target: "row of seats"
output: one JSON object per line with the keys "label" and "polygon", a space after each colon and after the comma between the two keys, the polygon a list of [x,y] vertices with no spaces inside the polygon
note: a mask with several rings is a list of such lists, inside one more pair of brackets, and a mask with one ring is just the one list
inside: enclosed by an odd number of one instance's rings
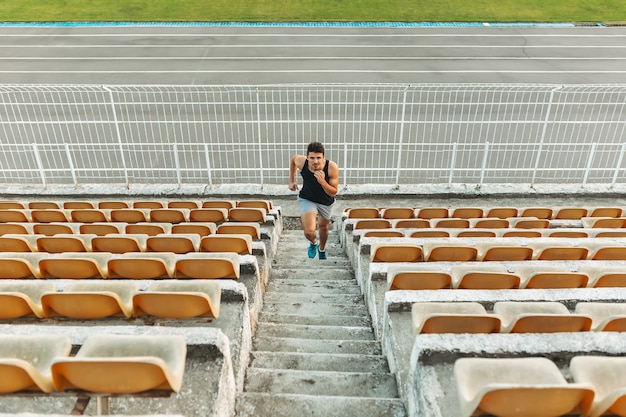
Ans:
{"label": "row of seats", "polygon": [[514,240],[506,239],[491,238],[482,240],[471,241],[460,239],[425,239],[412,242],[408,238],[401,241],[375,241],[370,244],[371,262],[420,262],[457,261],[461,262],[478,261],[508,261],[543,260],[626,260],[626,243],[617,239],[546,239],[542,240],[534,239],[518,239]]}
{"label": "row of seats", "polygon": [[143,336],[109,335],[102,334],[89,336],[74,357],[69,355],[72,347],[69,337],[58,335],[26,336],[0,335],[0,393],[11,393],[23,391],[33,391],[47,393],[55,391],[80,390],[92,393],[119,394],[131,394],[152,390],[164,390],[178,392],[182,384],[186,359],[187,346],[184,338],[180,336]]}
{"label": "row of seats", "polygon": [[55,279],[113,279],[117,278],[134,279],[165,279],[169,278],[186,279],[238,279],[240,275],[240,259],[237,253],[198,253],[176,254],[169,252],[134,252],[119,254],[104,252],[66,252],[58,254],[10,252],[0,255],[0,277],[4,279],[30,279],[34,278]]}
{"label": "row of seats", "polygon": [[[358,219],[353,221],[353,230],[378,229],[452,229],[507,229],[511,228],[520,229],[544,229],[551,228],[552,224],[549,220],[530,217],[516,217],[507,219],[491,218],[479,218],[473,219],[451,218],[415,219],[402,219],[398,220],[380,219]],[[622,217],[615,218],[601,217],[585,217],[581,219],[581,227],[594,229],[601,228],[624,228],[626,223],[626,218]]]}
{"label": "row of seats", "polygon": [[173,224],[169,223],[145,222],[134,223],[116,222],[110,223],[0,223],[0,236],[11,235],[25,235],[34,234],[50,236],[61,234],[91,234],[99,236],[114,234],[141,234],[152,236],[163,234],[196,234],[200,236],[205,236],[213,234],[224,234],[237,233],[248,234],[254,239],[261,239],[261,228],[259,222],[226,222],[218,225],[213,222],[194,222]]}
{"label": "row of seats", "polygon": [[542,333],[596,331],[605,331],[622,332],[626,331],[626,306],[620,303],[578,302],[572,314],[563,303],[546,301],[536,302],[527,301],[519,302],[502,301],[494,303],[493,313],[488,313],[483,305],[477,302],[422,302],[413,304],[412,309],[413,334],[428,333]]}
{"label": "row of seats", "polygon": [[196,209],[172,208],[141,209],[137,208],[109,209],[75,209],[71,210],[63,209],[0,209],[0,223],[19,222],[31,223],[74,222],[86,223],[107,222],[123,222],[128,223],[151,222],[173,223],[196,222],[218,222],[235,221],[265,223],[268,219],[266,208],[236,207],[231,209],[215,208],[200,208]]}
{"label": "row of seats", "polygon": [[119,200],[115,201],[100,201],[96,202],[88,201],[67,201],[63,202],[55,201],[32,201],[28,202],[12,201],[0,201],[0,209],[92,209],[96,208],[103,209],[117,209],[130,208],[147,209],[170,208],[183,208],[187,209],[206,208],[216,208],[229,209],[237,207],[265,208],[268,212],[274,208],[272,200],[219,200],[218,199],[201,201],[195,200],[178,200],[166,202],[162,201],[133,201],[131,202]]}
{"label": "row of seats", "polygon": [[529,207],[525,208],[505,207],[482,208],[478,207],[460,207],[456,208],[430,207],[421,208],[401,207],[378,208],[372,207],[361,207],[359,208],[346,208],[342,216],[346,218],[365,218],[406,219],[419,218],[417,219],[454,218],[473,219],[487,217],[504,219],[518,217],[535,217],[541,219],[568,220],[576,220],[585,217],[621,217],[624,210],[620,207],[562,207],[558,208],[544,207]]}
{"label": "row of seats", "polygon": [[140,252],[169,252],[180,254],[194,252],[232,252],[240,254],[252,254],[252,236],[248,234],[215,234],[202,237],[197,234],[163,234],[152,236],[141,234],[108,234],[104,236],[100,236],[93,234],[58,234],[53,236],[37,235],[6,235],[0,236],[0,252],[43,252],[52,253],[75,252],[106,252],[115,253]]}
{"label": "row of seats", "polygon": [[476,414],[486,414],[500,416],[519,416],[550,417],[574,414],[595,417],[605,414],[624,416],[626,412],[626,357],[594,356],[574,356],[569,363],[569,373],[573,382],[568,382],[555,363],[548,359],[539,357],[515,358],[461,358],[454,363],[454,374],[463,417],[469,417]]}
{"label": "row of seats", "polygon": [[[536,229],[514,228],[496,228],[494,229],[484,228],[403,228],[399,229],[395,228],[387,228],[383,229],[376,229],[364,230],[355,234],[365,237],[373,237],[440,238],[503,237],[512,238],[516,237],[531,238],[551,237],[564,238],[585,238],[626,237],[626,230],[611,228],[542,228]],[[0,231],[3,226],[0,223]]]}
{"label": "row of seats", "polygon": [[219,318],[221,295],[221,285],[214,281],[160,281],[151,283],[145,291],[139,291],[137,285],[131,281],[94,281],[84,280],[67,284],[62,291],[57,291],[56,285],[49,281],[12,282],[0,281],[0,319],[13,319],[25,317],[48,318],[59,317],[75,319],[100,319],[108,317],[119,317],[128,318],[148,315],[155,317],[170,319],[179,319],[197,317]]}
{"label": "row of seats", "polygon": [[583,264],[573,268],[565,265],[551,265],[545,262],[541,265],[518,263],[514,266],[472,263],[455,265],[450,268],[441,268],[436,264],[409,265],[405,264],[390,265],[387,270],[387,280],[388,290],[425,290],[448,289],[496,289],[503,290],[507,289],[530,288],[552,289],[559,288],[577,288],[626,287],[626,265]]}

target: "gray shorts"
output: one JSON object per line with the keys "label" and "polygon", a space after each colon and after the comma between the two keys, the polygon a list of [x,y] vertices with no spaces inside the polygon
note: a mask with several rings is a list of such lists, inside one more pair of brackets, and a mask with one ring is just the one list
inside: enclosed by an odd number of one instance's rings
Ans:
{"label": "gray shorts", "polygon": [[325,219],[331,219],[332,211],[334,204],[330,205],[325,205],[313,202],[302,198],[298,196],[298,201],[300,204],[300,215],[309,212],[315,212]]}

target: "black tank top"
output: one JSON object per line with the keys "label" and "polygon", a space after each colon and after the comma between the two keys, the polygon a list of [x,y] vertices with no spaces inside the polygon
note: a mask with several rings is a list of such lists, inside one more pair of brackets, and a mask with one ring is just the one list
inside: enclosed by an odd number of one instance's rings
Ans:
{"label": "black tank top", "polygon": [[[301,173],[303,180],[303,185],[299,195],[301,198],[320,204],[328,206],[334,204],[335,198],[328,195],[324,190],[315,177],[312,171],[308,170],[308,160],[305,160]],[[328,182],[329,178],[328,169],[330,161],[327,160],[323,170],[325,174],[326,181]]]}

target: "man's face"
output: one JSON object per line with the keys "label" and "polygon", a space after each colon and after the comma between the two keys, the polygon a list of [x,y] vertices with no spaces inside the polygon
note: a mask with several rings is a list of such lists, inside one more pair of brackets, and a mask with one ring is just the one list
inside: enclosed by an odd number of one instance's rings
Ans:
{"label": "man's face", "polygon": [[323,166],[324,160],[324,154],[322,153],[309,152],[307,156],[308,164],[312,171],[314,171],[321,170]]}

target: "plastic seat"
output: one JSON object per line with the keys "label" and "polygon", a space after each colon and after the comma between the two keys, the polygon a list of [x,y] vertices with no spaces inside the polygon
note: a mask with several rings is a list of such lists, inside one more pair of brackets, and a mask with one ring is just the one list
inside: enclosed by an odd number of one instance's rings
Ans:
{"label": "plastic seat", "polygon": [[578,220],[583,217],[587,216],[588,210],[582,207],[566,207],[562,208],[559,208],[554,215],[554,218],[557,219]]}
{"label": "plastic seat", "polygon": [[221,287],[219,283],[214,281],[196,280],[192,281],[172,281],[155,282],[150,285],[147,290],[135,293],[133,297],[134,316],[148,315],[162,318],[181,319],[197,317],[219,318],[221,294]]}
{"label": "plastic seat", "polygon": [[593,260],[626,260],[626,246],[608,246],[604,247],[601,247],[597,249],[590,254],[589,258]]}
{"label": "plastic seat", "polygon": [[28,223],[0,223],[0,235],[11,234],[27,234],[34,233],[32,226],[32,224]]}
{"label": "plastic seat", "polygon": [[127,281],[97,281],[85,280],[67,284],[62,292],[52,292],[42,295],[41,302],[45,317],[65,317],[75,319],[99,319],[109,317],[131,317],[133,312],[132,305],[132,296],[137,291],[137,287],[134,283]]}
{"label": "plastic seat", "polygon": [[495,207],[488,210],[486,217],[492,217],[504,219],[512,217],[517,217],[519,212],[517,208],[509,207]]}
{"label": "plastic seat", "polygon": [[476,218],[480,218],[484,216],[484,211],[482,208],[470,207],[461,207],[452,210],[450,217],[455,218],[461,218],[465,219]]}
{"label": "plastic seat", "polygon": [[542,333],[573,332],[590,331],[592,321],[590,316],[581,314],[571,314],[565,305],[558,302],[552,302],[544,301],[538,302],[524,301],[522,302],[496,302],[494,305],[494,313],[501,317],[502,323],[502,332],[513,333]]}
{"label": "plastic seat", "polygon": [[6,335],[1,335],[0,352],[0,393],[6,394],[24,391],[35,391],[49,393],[54,390],[53,379],[51,373],[52,363],[59,358],[68,356],[71,350],[71,343],[69,337],[58,335],[30,335],[26,336]]}
{"label": "plastic seat", "polygon": [[505,417],[522,416],[543,417],[554,417],[569,414],[581,407],[584,414],[589,410],[595,391],[587,385],[568,383],[556,365],[548,359],[539,357],[529,357],[525,358],[461,358],[454,363],[454,374],[462,417],[471,417],[475,412]]}
{"label": "plastic seat", "polygon": [[32,201],[28,203],[28,208],[31,209],[60,209],[61,207],[57,202],[51,201]]}
{"label": "plastic seat", "polygon": [[93,234],[99,236],[104,236],[110,234],[118,234],[123,233],[124,229],[122,228],[127,224],[123,223],[90,223],[88,224],[83,224],[79,226],[79,232],[85,234]]}
{"label": "plastic seat", "polygon": [[110,215],[111,221],[116,222],[132,223],[149,222],[149,210],[143,209],[131,208],[133,209],[115,209],[111,210]]}
{"label": "plastic seat", "polygon": [[487,230],[464,230],[455,235],[457,236],[455,237],[468,237],[472,238],[481,237],[497,237],[497,234],[495,232]]}
{"label": "plastic seat", "polygon": [[520,218],[510,219],[511,227],[522,229],[537,229],[548,228],[550,225],[550,221],[546,219],[532,218],[524,218]]}
{"label": "plastic seat", "polygon": [[25,222],[31,222],[32,220],[30,215],[30,211],[19,209],[2,209],[0,212],[0,223],[7,223],[12,222],[16,223]]}
{"label": "plastic seat", "polygon": [[478,251],[476,247],[461,243],[451,242],[425,242],[423,246],[424,252],[424,259],[429,262],[447,261],[454,262],[463,262],[476,261],[477,259]]}
{"label": "plastic seat", "polygon": [[480,242],[476,244],[478,251],[477,260],[486,261],[523,261],[532,259],[533,253],[533,249],[529,247],[518,244],[514,242],[508,243],[500,240],[496,242]]}
{"label": "plastic seat", "polygon": [[434,227],[439,228],[469,228],[470,224],[468,219],[454,218],[449,218],[447,219],[431,219],[431,223]]}
{"label": "plastic seat", "polygon": [[172,226],[171,233],[176,234],[182,233],[183,234],[189,234],[193,233],[198,235],[202,237],[210,235],[216,234],[217,230],[215,223],[206,222],[204,223],[180,223]]}
{"label": "plastic seat", "polygon": [[416,210],[416,218],[428,219],[441,218],[445,218],[449,217],[449,212],[447,208],[431,208],[421,208]]}
{"label": "plastic seat", "polygon": [[110,278],[149,279],[161,279],[174,277],[174,268],[176,260],[176,255],[172,253],[158,253],[152,252],[150,253],[127,253],[116,255],[110,258],[107,263],[108,271]]}
{"label": "plastic seat", "polygon": [[518,237],[531,238],[542,237],[542,236],[541,232],[528,230],[511,230],[511,231],[504,232],[503,237]]}
{"label": "plastic seat", "polygon": [[493,218],[484,218],[480,219],[470,219],[470,227],[479,228],[495,229],[508,228],[510,225],[509,221],[505,219]]}
{"label": "plastic seat", "polygon": [[59,209],[43,209],[39,210],[31,210],[31,217],[33,222],[45,223],[62,222],[68,222],[72,221],[71,216],[71,211],[67,210]]}
{"label": "plastic seat", "polygon": [[390,220],[384,219],[358,219],[354,224],[354,230],[373,229],[385,229],[392,228],[392,224]]}
{"label": "plastic seat", "polygon": [[430,228],[430,221],[426,219],[401,219],[393,223],[393,228]]}
{"label": "plastic seat", "polygon": [[4,252],[0,254],[0,279],[28,279],[41,278],[41,274],[39,268],[39,261],[44,258],[48,257],[49,253],[34,253],[12,252]]}
{"label": "plastic seat", "polygon": [[612,238],[619,237],[617,238],[626,237],[626,231],[606,231],[604,232],[600,232],[595,235],[595,237],[600,238]]}
{"label": "plastic seat", "polygon": [[585,247],[577,247],[570,245],[566,245],[559,243],[552,244],[549,242],[531,242],[528,243],[534,249],[533,259],[538,260],[546,260],[550,261],[555,260],[583,260],[587,258],[589,250]]}
{"label": "plastic seat", "polygon": [[149,236],[142,234],[110,234],[110,235],[94,237],[91,242],[93,252],[105,252],[119,254],[131,252],[146,252],[146,242]]}
{"label": "plastic seat", "polygon": [[273,204],[271,200],[244,200],[236,202],[236,207],[249,208],[261,208],[266,210],[266,212],[270,212],[273,208]]}
{"label": "plastic seat", "polygon": [[265,209],[259,208],[255,208],[237,207],[229,210],[228,214],[230,222],[250,222],[265,223],[267,219],[267,214]]}
{"label": "plastic seat", "polygon": [[414,335],[422,333],[449,333],[460,334],[467,333],[471,334],[484,333],[495,333],[499,332],[500,326],[500,319],[496,316],[491,314],[487,314],[485,308],[480,303],[474,302],[421,302],[412,304],[412,326]]}
{"label": "plastic seat", "polygon": [[404,237],[404,233],[402,231],[396,230],[386,229],[383,229],[379,230],[370,230],[363,234],[364,237],[379,237],[383,238],[394,237]]}
{"label": "plastic seat", "polygon": [[0,252],[37,252],[36,240],[42,235],[26,235],[20,234],[16,235],[8,234],[0,236]]}
{"label": "plastic seat", "polygon": [[610,217],[617,218],[622,216],[623,209],[619,207],[597,207],[589,209],[588,217]]}
{"label": "plastic seat", "polygon": [[598,302],[580,302],[576,304],[575,313],[587,315],[592,318],[591,331],[597,331],[626,332],[626,305],[622,303]]}
{"label": "plastic seat", "polygon": [[351,208],[347,210],[347,218],[358,219],[375,219],[380,217],[380,211],[378,208],[368,207],[363,207],[359,208]]}
{"label": "plastic seat", "polygon": [[450,233],[448,231],[442,230],[435,230],[431,229],[429,230],[417,231],[411,232],[409,237],[416,238],[443,238],[450,237]]}
{"label": "plastic seat", "polygon": [[71,220],[75,222],[86,223],[108,222],[110,219],[108,212],[104,210],[100,209],[77,209],[70,212]]}
{"label": "plastic seat", "polygon": [[158,201],[135,201],[131,206],[135,209],[146,209],[150,210],[155,209],[159,209],[164,208],[164,204],[162,202]]}
{"label": "plastic seat", "polygon": [[161,209],[154,209],[150,210],[149,218],[150,222],[156,222],[169,223],[174,224],[189,221],[189,209],[169,208],[163,208]]}
{"label": "plastic seat", "polygon": [[567,288],[586,288],[589,278],[587,274],[574,272],[567,272],[538,272],[531,275],[527,279],[523,280],[522,288],[552,289]]}
{"label": "plastic seat", "polygon": [[219,279],[223,278],[232,279],[238,279],[240,275],[240,263],[238,254],[230,253],[191,253],[177,256],[175,267],[175,278],[206,279]]}
{"label": "plastic seat", "polygon": [[85,201],[70,201],[62,203],[62,207],[65,209],[93,209],[95,208],[95,204],[93,202]]}
{"label": "plastic seat", "polygon": [[217,228],[217,234],[247,234],[251,236],[253,240],[257,240],[261,238],[260,226],[259,223],[249,222],[227,222],[220,224]]}
{"label": "plastic seat", "polygon": [[420,245],[403,242],[396,243],[388,242],[390,243],[374,242],[370,246],[371,262],[423,262],[423,253],[422,248]]}
{"label": "plastic seat", "polygon": [[42,236],[37,239],[36,244],[39,252],[57,253],[70,252],[91,252],[91,240],[96,237],[96,235],[74,234],[59,234],[52,236]]}
{"label": "plastic seat", "polygon": [[551,219],[553,216],[553,209],[546,207],[529,207],[531,208],[526,208],[521,211],[520,216],[523,217],[534,217],[540,219]]}
{"label": "plastic seat", "polygon": [[520,276],[508,270],[506,266],[495,264],[481,264],[477,265],[467,265],[453,266],[452,271],[453,287],[460,289],[481,289],[485,290],[506,289],[514,289],[519,288],[521,280]]}
{"label": "plastic seat", "polygon": [[71,389],[85,390],[91,392],[111,394],[130,394],[152,390],[170,390],[176,392],[180,390],[182,383],[186,357],[186,342],[182,336],[99,335],[89,336],[75,356],[56,360],[51,368],[55,389],[59,391]]}
{"label": "plastic seat", "polygon": [[547,237],[562,238],[588,238],[589,236],[588,232],[582,231],[573,231],[569,230],[571,231],[558,231],[550,232]]}
{"label": "plastic seat", "polygon": [[41,298],[44,293],[55,291],[55,286],[53,282],[28,280],[26,281],[0,281],[0,319],[14,319],[24,317],[36,317],[40,318],[44,317],[43,310],[41,303]]}
{"label": "plastic seat", "polygon": [[106,279],[109,275],[107,271],[107,262],[111,257],[111,253],[63,253],[49,256],[40,260],[39,265],[40,273],[43,278],[78,279],[84,279],[95,278]]}
{"label": "plastic seat", "polygon": [[252,239],[250,235],[242,234],[228,234],[220,235],[216,234],[203,237],[200,242],[200,251],[205,252],[230,252],[244,255],[248,255],[252,254]]}
{"label": "plastic seat", "polygon": [[450,273],[445,271],[436,269],[424,270],[412,270],[406,266],[396,265],[389,265],[387,273],[388,290],[426,290],[447,289],[452,288],[452,279]]}
{"label": "plastic seat", "polygon": [[230,209],[234,207],[236,207],[236,202],[231,200],[211,200],[207,201],[202,202],[202,208],[215,208]]}
{"label": "plastic seat", "polygon": [[168,208],[189,209],[189,210],[193,209],[197,209],[199,206],[199,202],[195,201],[169,201],[167,205]]}
{"label": "plastic seat", "polygon": [[130,208],[129,204],[127,202],[123,201],[102,201],[98,203],[98,208],[101,209],[117,209]]}
{"label": "plastic seat", "polygon": [[592,405],[587,415],[591,417],[597,417],[607,414],[621,416],[626,416],[626,358],[622,357],[594,356],[576,356],[571,359],[569,368],[574,382],[576,383],[589,385],[594,389],[595,395]]}
{"label": "plastic seat", "polygon": [[228,220],[228,210],[221,208],[203,208],[199,209],[190,210],[189,217],[190,222],[204,222],[219,223],[224,222]]}
{"label": "plastic seat", "polygon": [[0,210],[12,209],[16,209],[21,210],[26,208],[23,203],[22,203],[18,201],[0,201]]}
{"label": "plastic seat", "polygon": [[74,229],[75,225],[70,223],[38,223],[33,225],[33,233],[38,234],[49,236],[53,236],[59,234],[70,234],[74,233]]}
{"label": "plastic seat", "polygon": [[403,207],[393,207],[381,209],[381,217],[387,219],[413,219],[415,216],[415,211],[413,208]]}
{"label": "plastic seat", "polygon": [[168,223],[146,222],[141,222],[139,223],[127,224],[124,229],[124,233],[129,234],[141,235],[154,236],[161,234],[165,234],[171,232],[172,224]]}
{"label": "plastic seat", "polygon": [[160,235],[148,237],[146,244],[147,252],[170,252],[178,254],[193,252],[198,252],[200,245],[200,237],[196,234],[178,234],[174,235],[170,234],[163,234],[165,235]]}
{"label": "plastic seat", "polygon": [[589,278],[588,286],[597,288],[608,287],[626,287],[626,269],[622,266],[607,265],[602,262],[600,266],[595,263],[591,264],[583,265],[579,266],[579,272],[588,274]]}

